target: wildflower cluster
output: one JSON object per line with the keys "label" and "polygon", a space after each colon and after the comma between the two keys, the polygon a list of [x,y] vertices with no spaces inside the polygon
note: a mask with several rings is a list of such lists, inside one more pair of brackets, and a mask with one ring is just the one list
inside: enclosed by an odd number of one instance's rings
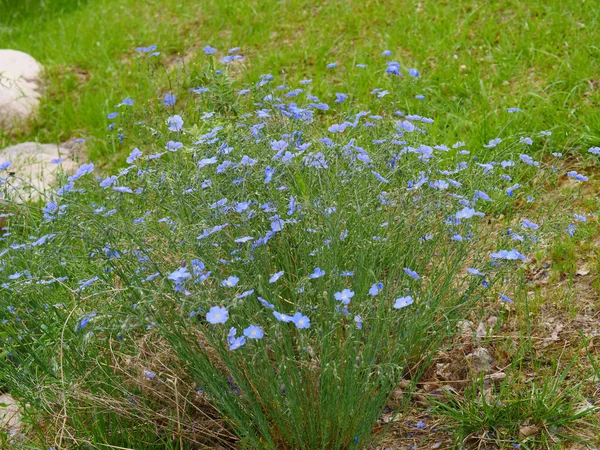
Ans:
{"label": "wildflower cluster", "polygon": [[[417,89],[420,71],[384,61],[383,79],[390,87],[371,91],[382,102],[379,111],[335,112],[335,105],[349,103],[350,94],[336,92],[326,99],[311,94],[309,78],[289,87],[267,73],[252,85],[239,88],[231,81],[223,81],[229,66],[242,57],[237,47],[219,59],[216,48],[205,46],[211,76],[178,92],[163,93],[159,113],[139,121],[138,100],[124,99],[109,116],[109,130],[122,142],[137,142],[126,158],[126,166],[113,175],[101,175],[93,163],[83,165],[62,183],[37,214],[15,212],[3,237],[1,318],[9,334],[5,342],[15,366],[24,369],[31,348],[40,360],[53,361],[55,349],[68,349],[97,365],[96,354],[108,355],[107,342],[134,354],[139,338],[168,341],[203,395],[225,415],[235,432],[253,448],[276,448],[281,441],[293,448],[347,448],[371,442],[371,430],[393,389],[411,366],[430,358],[476,301],[489,297],[508,304],[519,269],[538,244],[562,227],[557,218],[497,217],[531,197],[528,180],[538,173],[559,176],[530,148],[549,134],[495,138],[478,149],[467,149],[463,143],[434,142],[428,129],[435,119],[397,110],[390,99],[393,83],[412,82]],[[205,110],[224,84],[235,92],[235,113]],[[57,378],[63,367],[44,362],[42,370]],[[140,54],[159,57],[155,46],[137,48]],[[566,175],[583,184],[588,177],[571,171]],[[181,97],[197,106],[177,110]],[[158,383],[160,378],[148,368],[145,379]],[[82,377],[74,360],[71,377]],[[23,381],[26,375],[17,369],[13,379]],[[497,151],[505,142],[511,142],[504,153]],[[493,147],[500,159],[488,158]],[[338,71],[336,62],[326,66]]]}

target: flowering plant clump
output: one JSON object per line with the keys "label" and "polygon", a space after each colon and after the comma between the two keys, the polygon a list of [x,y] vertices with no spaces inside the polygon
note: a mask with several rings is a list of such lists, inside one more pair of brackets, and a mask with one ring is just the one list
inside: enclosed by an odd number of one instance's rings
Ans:
{"label": "flowering plant clump", "polygon": [[[132,144],[125,166],[114,174],[102,176],[94,164],[84,164],[58,187],[42,208],[16,208],[5,216],[9,228],[3,238],[1,315],[7,353],[5,377],[12,390],[46,415],[59,408],[74,441],[88,435],[81,423],[68,414],[77,412],[75,387],[95,395],[122,397],[127,387],[113,360],[138,353],[141,338],[147,346],[166,341],[179,362],[178,372],[194,381],[196,392],[220,414],[228,427],[247,448],[360,449],[374,441],[373,429],[392,392],[403,378],[415,380],[473,306],[487,299],[507,304],[522,279],[521,267],[541,242],[566,230],[559,216],[545,217],[535,209],[531,179],[560,176],[539,153],[528,152],[535,139],[512,135],[493,139],[474,155],[461,143],[436,142],[428,130],[435,119],[399,111],[392,99],[394,83],[411,82],[418,88],[419,70],[407,69],[411,79],[401,81],[402,65],[389,61],[382,77],[389,87],[371,91],[382,103],[377,111],[354,109],[347,94],[334,92],[326,100],[313,95],[309,78],[291,86],[279,85],[273,75],[264,75],[253,85],[240,88],[227,75],[229,65],[242,57],[235,48],[215,69],[216,48],[206,46],[208,65],[179,92],[163,92],[158,113],[134,109],[134,101],[126,98],[110,116],[109,130],[121,144]],[[127,446],[128,429],[109,428],[102,437],[113,445]],[[160,383],[160,375],[146,368],[143,373],[147,383]],[[55,405],[41,404],[49,389],[58,392]],[[585,176],[571,171],[568,176],[585,183]],[[109,402],[90,405],[105,413]],[[155,46],[139,50],[156,58]],[[535,140],[548,139],[545,133],[538,133]]]}

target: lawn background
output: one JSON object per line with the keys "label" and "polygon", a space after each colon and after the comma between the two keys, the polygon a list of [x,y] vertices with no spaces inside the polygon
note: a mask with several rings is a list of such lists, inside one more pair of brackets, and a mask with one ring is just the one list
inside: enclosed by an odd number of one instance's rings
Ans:
{"label": "lawn background", "polygon": [[[157,99],[156,86],[143,82],[134,47],[157,44],[167,65],[201,54],[202,47],[209,44],[224,52],[231,47],[240,46],[245,57],[240,75],[242,81],[255,82],[261,73],[271,73],[290,82],[314,77],[313,93],[319,95],[332,83],[367,106],[377,109],[368,92],[379,84],[386,66],[381,51],[391,49],[392,59],[407,67],[416,67],[422,73],[421,85],[428,111],[436,120],[436,131],[449,142],[456,137],[478,147],[491,138],[506,124],[506,107],[520,107],[526,112],[518,117],[520,129],[551,130],[558,151],[579,151],[600,143],[600,10],[595,2],[582,0],[552,1],[339,1],[207,0],[203,1],[135,0],[0,0],[0,48],[11,48],[30,53],[47,68],[47,81],[39,118],[0,137],[1,146],[28,140],[57,143],[80,137],[87,139],[89,158],[110,166],[113,154],[121,155],[132,150],[108,145],[106,138],[107,115],[124,97]],[[407,96],[405,108],[417,113],[419,100]],[[378,70],[361,71],[354,66],[358,63],[378,64]],[[339,64],[334,70],[325,68],[331,61]],[[161,83],[168,88],[166,75]]]}

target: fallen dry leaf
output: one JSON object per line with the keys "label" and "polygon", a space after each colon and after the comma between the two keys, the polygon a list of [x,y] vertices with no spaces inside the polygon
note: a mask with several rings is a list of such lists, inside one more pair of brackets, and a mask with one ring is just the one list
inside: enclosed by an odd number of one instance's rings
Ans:
{"label": "fallen dry leaf", "polygon": [[525,426],[520,428],[520,434],[519,439],[523,439],[527,437],[532,436],[537,434],[540,428],[536,425],[528,425],[530,426]]}

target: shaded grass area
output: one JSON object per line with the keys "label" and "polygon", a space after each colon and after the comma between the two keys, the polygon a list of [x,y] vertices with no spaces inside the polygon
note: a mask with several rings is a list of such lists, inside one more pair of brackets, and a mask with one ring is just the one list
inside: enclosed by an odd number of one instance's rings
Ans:
{"label": "shaded grass area", "polygon": [[[332,84],[378,112],[369,90],[382,85],[386,59],[380,56],[383,49],[392,50],[391,60],[400,62],[403,67],[417,67],[422,73],[421,85],[426,104],[436,120],[436,132],[444,139],[460,138],[477,147],[493,137],[505,122],[506,107],[521,107],[526,113],[520,116],[522,128],[553,131],[556,147],[574,150],[598,144],[600,124],[600,60],[598,8],[590,1],[502,1],[492,2],[458,1],[423,2],[285,1],[166,1],[100,0],[93,2],[66,0],[44,2],[4,0],[0,7],[0,47],[18,49],[32,54],[47,67],[48,84],[39,119],[2,138],[3,144],[31,139],[47,142],[61,142],[73,137],[86,137],[91,158],[129,151],[106,145],[106,114],[125,97],[148,97],[156,87],[139,82],[144,77],[138,69],[133,49],[139,45],[157,44],[168,62],[184,56],[193,58],[207,43],[224,52],[232,46],[242,46],[245,59],[239,77],[253,83],[261,73],[271,73],[291,83],[307,77],[314,78],[312,93],[320,95]],[[397,103],[399,109],[418,114],[424,103],[409,96]],[[354,66],[359,62],[377,66],[379,70],[362,71]],[[325,66],[333,61],[339,65],[332,70]]]}

